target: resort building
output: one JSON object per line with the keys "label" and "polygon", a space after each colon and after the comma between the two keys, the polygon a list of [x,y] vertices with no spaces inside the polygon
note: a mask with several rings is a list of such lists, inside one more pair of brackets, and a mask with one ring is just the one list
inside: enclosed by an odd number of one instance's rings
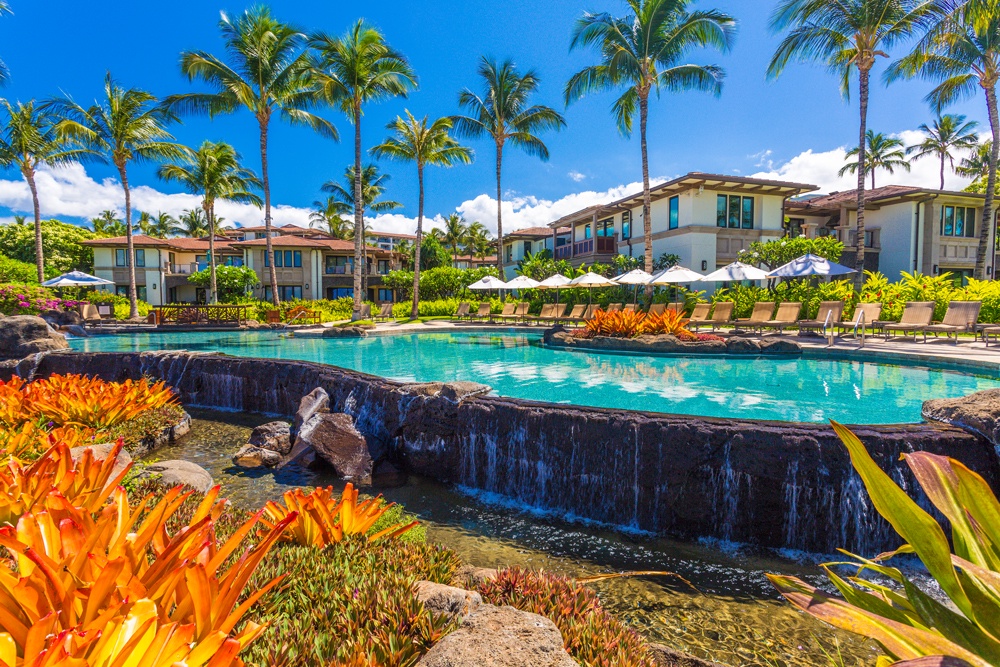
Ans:
{"label": "resort building", "polygon": [[[267,234],[266,225],[249,227],[229,227],[218,230],[218,233],[222,234],[235,241],[245,241],[266,238]],[[292,224],[288,224],[281,226],[271,226],[271,237],[286,236],[297,236],[307,238],[316,238],[329,237],[326,233],[318,229],[307,228]]]}
{"label": "resort building", "polygon": [[[974,193],[945,191],[908,186],[889,185],[866,191],[865,240],[867,270],[879,270],[891,280],[898,280],[901,272],[918,272],[930,275],[951,273],[958,279],[972,275],[978,252],[978,241],[985,197]],[[853,267],[857,241],[857,190],[852,190],[787,202],[786,213],[790,235],[835,236],[848,247],[841,262]],[[991,278],[998,259],[994,250],[986,260],[987,276]],[[995,239],[988,246],[995,249]]]}
{"label": "resort building", "polygon": [[547,227],[533,227],[520,230],[504,235],[503,242],[503,254],[504,280],[510,280],[516,277],[519,262],[529,255],[534,255],[544,251],[554,254],[554,245],[557,240],[565,244],[570,229],[561,229],[554,237],[553,230]]}
{"label": "resort building", "polygon": [[[785,206],[789,199],[816,190],[816,186],[771,180],[693,172],[651,188],[652,246],[654,258],[666,253],[679,255],[681,265],[703,272],[711,271],[730,263],[753,242],[777,239],[785,235]],[[640,192],[609,204],[590,207],[555,221],[548,226],[555,258],[568,260],[575,266],[598,263],[610,263],[617,253],[641,258],[644,252],[642,196]]]}
{"label": "resort building", "polygon": [[478,257],[469,255],[456,255],[452,257],[452,267],[460,269],[476,269],[489,266],[496,266],[497,262],[496,254],[482,257]]}
{"label": "resort building", "polygon": [[377,247],[382,250],[386,251],[395,252],[401,244],[408,244],[412,246],[416,240],[416,234],[402,234],[372,230],[368,230],[366,234],[368,243]]}

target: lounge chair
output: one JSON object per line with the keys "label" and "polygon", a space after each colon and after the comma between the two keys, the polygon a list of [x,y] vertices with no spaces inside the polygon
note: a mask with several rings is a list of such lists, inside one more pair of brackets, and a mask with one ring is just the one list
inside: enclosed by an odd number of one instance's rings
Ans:
{"label": "lounge chair", "polygon": [[683,316],[686,311],[686,302],[675,302],[667,305],[666,310],[671,310]]}
{"label": "lounge chair", "polygon": [[855,309],[853,317],[848,321],[843,322],[836,327],[840,330],[840,335],[844,336],[849,334],[858,337],[859,331],[863,335],[868,329],[873,334],[885,324],[879,320],[882,309],[882,303],[859,303]]}
{"label": "lounge chair", "polygon": [[637,304],[627,304],[623,307],[623,311],[631,312],[635,312],[639,309],[638,308]]}
{"label": "lounge chair", "polygon": [[776,330],[779,334],[783,332],[785,328],[796,325],[801,315],[802,306],[801,302],[783,302],[778,304],[777,310],[773,318],[761,326],[761,332],[764,328]]}
{"label": "lounge chair", "polygon": [[568,322],[572,323],[585,321],[583,317],[588,307],[583,304],[578,304],[574,306],[569,314],[558,318],[558,322]]}
{"label": "lounge chair", "polygon": [[911,333],[915,336],[932,323],[935,306],[935,302],[906,302],[902,315],[899,323],[887,323],[882,326],[886,339],[898,332],[905,334]]}
{"label": "lounge chair", "polygon": [[393,319],[393,303],[383,303],[378,314],[374,318],[376,322],[381,321],[379,320],[386,321]]}
{"label": "lounge chair", "polygon": [[733,302],[716,302],[711,318],[705,324],[710,324],[713,332],[722,326],[732,323],[735,306]]}
{"label": "lounge chair", "polygon": [[836,328],[842,321],[844,306],[844,301],[829,301],[827,302],[821,302],[819,306],[817,317],[810,320],[801,320],[796,323],[799,328],[799,335],[806,331],[813,330],[821,330],[825,336],[828,327],[832,330]]}
{"label": "lounge chair", "polygon": [[618,303],[609,304],[605,311],[609,313],[618,312],[622,310],[624,304]]}
{"label": "lounge chair", "polygon": [[486,320],[490,318],[492,306],[490,302],[481,302],[476,313],[467,315],[469,320]]}
{"label": "lounge chair", "polygon": [[750,317],[735,320],[735,327],[739,329],[749,329],[752,331],[760,330],[766,324],[771,321],[775,311],[775,303],[771,302],[756,302]]}
{"label": "lounge chair", "polygon": [[557,322],[565,316],[568,308],[568,304],[552,304],[550,313],[548,317],[543,316],[538,319],[547,323],[553,322]]}
{"label": "lounge chair", "polygon": [[461,302],[458,307],[455,314],[454,313],[453,319],[460,320],[470,318],[470,304],[467,302]]}
{"label": "lounge chair", "polygon": [[84,321],[84,325],[94,325],[101,326],[103,320],[98,311],[97,307],[92,304],[87,303],[78,305],[78,311]]}
{"label": "lounge chair", "polygon": [[360,310],[359,317],[360,320],[372,320],[371,303],[363,303]]}
{"label": "lounge chair", "polygon": [[958,344],[958,334],[974,332],[977,324],[982,305],[982,301],[954,301],[949,303],[948,309],[941,323],[933,324],[923,328],[922,332],[925,343],[929,332],[937,337],[939,333],[945,333],[950,340],[952,334],[956,334],[953,341]]}
{"label": "lounge chair", "polygon": [[529,316],[525,319],[530,322],[543,322],[552,319],[553,314],[556,304],[543,304],[538,316]]}
{"label": "lounge chair", "polygon": [[698,303],[694,307],[688,326],[696,329],[700,327],[711,323],[709,316],[711,309],[711,303]]}
{"label": "lounge chair", "polygon": [[490,321],[502,319],[506,319],[514,316],[514,314],[517,304],[513,303],[505,303],[501,313],[497,315],[490,315]]}
{"label": "lounge chair", "polygon": [[97,306],[98,314],[102,320],[107,321],[115,321],[114,307],[108,304],[102,304]]}
{"label": "lounge chair", "polygon": [[663,315],[667,307],[667,304],[652,304],[649,306],[648,313],[650,315]]}

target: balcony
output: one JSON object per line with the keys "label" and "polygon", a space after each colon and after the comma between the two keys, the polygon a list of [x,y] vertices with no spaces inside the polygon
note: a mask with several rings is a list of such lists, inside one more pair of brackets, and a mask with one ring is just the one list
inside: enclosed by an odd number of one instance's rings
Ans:
{"label": "balcony", "polygon": [[[327,276],[353,276],[353,267],[347,266],[348,267],[339,266],[331,267],[325,267],[324,274]],[[393,268],[385,269],[378,269],[374,267],[369,267],[366,275],[370,277],[377,276],[385,276],[393,270]]]}
{"label": "balcony", "polygon": [[593,261],[593,257],[599,255],[612,256],[617,254],[617,236],[600,237],[586,239],[561,246],[555,249],[554,257],[558,260],[566,260],[587,258]]}
{"label": "balcony", "polygon": [[[163,270],[166,275],[190,275],[208,269],[209,265],[207,261],[202,262],[176,263],[165,262],[163,265]],[[216,262],[216,267],[229,266],[235,266],[240,267],[244,266],[244,262],[242,258],[236,258],[229,260],[221,260]]]}

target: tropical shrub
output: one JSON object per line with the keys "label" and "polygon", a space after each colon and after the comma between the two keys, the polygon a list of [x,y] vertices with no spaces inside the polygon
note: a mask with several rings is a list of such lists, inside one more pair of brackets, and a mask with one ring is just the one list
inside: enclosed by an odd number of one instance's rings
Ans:
{"label": "tropical shrub", "polygon": [[844,244],[832,236],[812,238],[800,237],[778,239],[765,242],[753,242],[747,249],[740,252],[738,256],[738,261],[754,266],[762,265],[772,270],[808,253],[822,257],[834,262],[839,262],[844,249]]}
{"label": "tropical shrub", "polygon": [[270,501],[263,507],[267,519],[262,520],[265,526],[272,528],[292,515],[293,519],[281,540],[321,548],[343,541],[347,537],[355,535],[367,535],[367,540],[376,541],[385,538],[398,537],[417,525],[417,521],[391,526],[374,533],[370,532],[378,521],[394,504],[384,502],[381,497],[370,498],[358,503],[358,490],[349,482],[338,499],[333,497],[333,487],[319,488],[307,495],[300,489],[293,489],[283,494],[284,504]]}
{"label": "tropical shrub", "polygon": [[[93,232],[85,228],[56,220],[43,220],[41,224],[43,249],[46,269],[46,277],[52,277],[73,270],[80,270],[90,273],[93,269],[93,249],[80,241],[97,238]],[[34,224],[15,224],[0,225],[0,254],[33,265],[36,258]],[[36,273],[32,280],[37,281]]]}
{"label": "tropical shrub", "polygon": [[597,596],[593,591],[569,579],[544,572],[531,572],[517,568],[502,569],[496,578],[478,584],[478,591],[486,602],[496,605],[507,605],[546,617],[553,621],[562,633],[565,647],[572,657],[584,667],[654,667],[656,663],[647,644],[638,634],[603,609]]}
{"label": "tropical shrub", "polygon": [[[218,292],[218,299],[220,303],[230,303],[249,294],[253,286],[259,282],[258,276],[254,270],[245,266],[233,266],[221,265],[216,267],[216,285]],[[193,273],[188,277],[188,281],[198,287],[207,288],[211,285],[211,268],[206,269]]]}
{"label": "tropical shrub", "polygon": [[689,320],[684,318],[683,314],[668,309],[662,314],[647,314],[642,321],[639,330],[640,334],[659,335],[663,335],[667,334],[672,335],[679,336],[692,333],[686,329]]}
{"label": "tropical shrub", "polygon": [[65,299],[55,296],[53,291],[36,285],[20,284],[0,284],[0,313],[7,315],[37,315],[46,310],[68,310],[76,308],[82,302],[74,299]]}
{"label": "tropical shrub", "polygon": [[13,283],[30,284],[38,282],[36,265],[13,259],[0,254],[0,283]]}
{"label": "tropical shrub", "polygon": [[591,318],[585,322],[585,329],[592,336],[597,336],[617,338],[633,338],[641,334],[646,317],[645,313],[634,311],[625,311],[607,312],[603,310],[596,310]]}
{"label": "tropical shrub", "polygon": [[[129,300],[128,296],[106,291],[92,291],[88,293],[86,300],[90,303],[97,305],[111,305],[113,309],[114,315],[117,320],[128,320],[130,312]],[[146,302],[139,300],[138,305],[139,313],[141,317],[146,317],[152,310],[152,306]]]}
{"label": "tropical shrub", "polygon": [[[850,558],[849,562],[824,564],[825,573],[844,599],[835,598],[791,576],[768,575],[773,584],[795,606],[829,624],[876,640],[888,654],[878,664],[927,664],[983,667],[1000,664],[1000,639],[997,632],[1000,604],[1000,506],[987,481],[956,460],[923,452],[902,455],[930,502],[950,522],[952,548],[944,528],[876,465],[857,436],[836,422],[832,425],[845,445],[875,507],[905,541],[899,549],[870,559],[843,552]],[[886,563],[899,554],[916,554],[949,602],[942,602],[925,592],[898,569]],[[856,574],[843,577],[834,570],[840,566],[851,566]],[[950,658],[951,662],[919,661],[932,656]],[[862,576],[870,572],[887,581],[889,585]]]}
{"label": "tropical shrub", "polygon": [[[467,287],[487,276],[499,276],[496,267],[492,266],[473,269],[459,269],[448,266],[443,266],[420,271],[420,301],[426,300],[431,301],[448,299],[464,295]],[[395,290],[397,302],[412,300],[413,271],[396,271],[391,272],[383,278],[384,287]]]}

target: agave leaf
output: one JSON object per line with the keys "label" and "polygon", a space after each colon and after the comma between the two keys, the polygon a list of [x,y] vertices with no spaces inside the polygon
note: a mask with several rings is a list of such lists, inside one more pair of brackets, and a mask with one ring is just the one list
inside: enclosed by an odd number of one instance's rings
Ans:
{"label": "agave leaf", "polygon": [[[905,625],[913,625],[915,620],[920,621],[903,610],[897,609],[891,604],[882,598],[859,589],[841,578],[829,568],[824,568],[827,576],[844,598],[846,602],[859,608]],[[926,629],[926,624],[922,624]]]}
{"label": "agave leaf", "polygon": [[970,663],[955,657],[941,656],[929,656],[926,657],[895,663],[894,667],[971,667]]}
{"label": "agave leaf", "polygon": [[413,528],[420,524],[415,520],[406,524],[399,524],[382,530],[368,537],[370,541],[377,541],[381,539],[390,539],[398,537],[404,534]]}
{"label": "agave leaf", "polygon": [[992,664],[1000,664],[1000,643],[967,618],[949,609],[926,594],[908,580],[903,580],[907,597],[928,626],[932,627],[939,633],[972,652],[986,659]]}
{"label": "agave leaf", "polygon": [[966,616],[972,616],[970,603],[959,582],[951,562],[951,551],[946,536],[937,521],[922,509],[877,466],[859,439],[847,428],[836,422],[831,422],[834,429],[849,451],[854,466],[864,483],[874,506],[915,551],[930,573],[953,602]]}
{"label": "agave leaf", "polygon": [[989,538],[995,553],[1000,553],[1000,503],[990,487],[982,477],[968,468],[959,461],[952,461],[950,466],[959,480],[958,490],[959,494],[960,506],[968,512],[977,525]]}
{"label": "agave leaf", "polygon": [[910,660],[931,655],[941,655],[957,657],[969,662],[972,667],[990,667],[989,663],[956,644],[935,633],[905,625],[853,606],[823,593],[796,578],[768,574],[772,584],[795,606],[823,621],[842,629],[871,638],[880,643],[889,654],[901,660]]}

